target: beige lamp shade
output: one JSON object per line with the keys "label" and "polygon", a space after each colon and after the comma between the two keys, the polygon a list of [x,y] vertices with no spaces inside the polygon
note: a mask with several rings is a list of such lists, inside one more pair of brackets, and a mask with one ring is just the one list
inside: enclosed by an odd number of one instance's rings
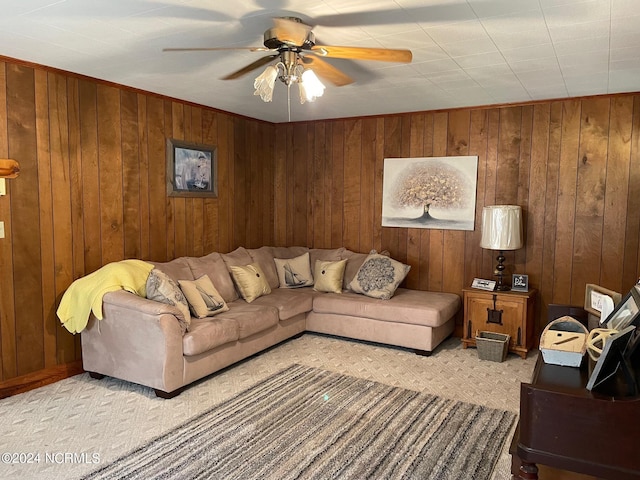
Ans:
{"label": "beige lamp shade", "polygon": [[522,220],[522,212],[520,206],[512,205],[496,205],[483,207],[482,218],[482,234],[480,246],[485,249],[498,250],[515,250],[523,247]]}

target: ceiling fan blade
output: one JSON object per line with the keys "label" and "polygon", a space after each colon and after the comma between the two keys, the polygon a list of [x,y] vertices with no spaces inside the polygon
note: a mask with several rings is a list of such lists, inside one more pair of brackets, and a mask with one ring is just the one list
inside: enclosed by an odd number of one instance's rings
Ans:
{"label": "ceiling fan blade", "polygon": [[195,47],[193,48],[187,47],[185,48],[163,48],[162,52],[174,52],[197,51],[213,51],[236,50],[246,50],[254,52],[270,51],[270,49],[263,47],[210,47],[212,48],[204,47]]}
{"label": "ceiling fan blade", "polygon": [[310,49],[316,54],[325,57],[364,60],[383,61],[405,63],[410,63],[412,59],[412,54],[411,50],[354,47],[332,46],[328,46],[316,45]]}
{"label": "ceiling fan blade", "polygon": [[353,79],[338,69],[322,59],[312,56],[306,56],[301,58],[304,64],[310,66],[311,70],[318,75],[337,86],[344,86],[353,83]]}
{"label": "ceiling fan blade", "polygon": [[282,42],[290,45],[301,46],[305,41],[312,27],[303,23],[285,18],[275,17],[273,19],[275,26],[273,30],[277,38]]}
{"label": "ceiling fan blade", "polygon": [[[313,19],[314,25],[333,27],[348,27],[403,24],[408,23],[423,23],[436,24],[442,22],[464,21],[477,19],[476,11],[471,7],[467,1],[456,0],[444,2],[433,2],[433,5],[375,10],[366,12],[361,11],[318,16]],[[484,0],[480,2],[482,10],[487,12],[505,7],[497,0]]]}
{"label": "ceiling fan blade", "polygon": [[236,79],[256,69],[269,63],[274,59],[278,57],[277,53],[276,55],[272,55],[263,57],[240,69],[222,78],[224,80],[229,80]]}

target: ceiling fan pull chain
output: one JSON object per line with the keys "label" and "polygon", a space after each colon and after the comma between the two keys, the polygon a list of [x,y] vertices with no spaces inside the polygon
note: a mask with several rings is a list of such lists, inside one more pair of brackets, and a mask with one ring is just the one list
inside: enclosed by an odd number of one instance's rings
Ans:
{"label": "ceiling fan pull chain", "polygon": [[289,82],[287,85],[287,93],[288,99],[287,97],[288,116],[288,121],[291,122],[291,98],[290,91],[291,85]]}

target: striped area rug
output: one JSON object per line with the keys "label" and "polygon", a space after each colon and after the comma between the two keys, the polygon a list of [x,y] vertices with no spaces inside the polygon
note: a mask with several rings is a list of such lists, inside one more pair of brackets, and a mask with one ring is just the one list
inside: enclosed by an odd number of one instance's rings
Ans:
{"label": "striped area rug", "polygon": [[515,414],[408,390],[300,365],[293,365],[261,382],[85,477],[89,479],[299,479],[394,479],[399,478],[429,480],[489,479],[515,418]]}

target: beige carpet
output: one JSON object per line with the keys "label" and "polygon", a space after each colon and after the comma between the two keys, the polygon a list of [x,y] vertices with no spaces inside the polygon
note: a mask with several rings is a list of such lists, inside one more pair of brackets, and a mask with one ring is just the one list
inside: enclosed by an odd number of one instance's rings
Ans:
{"label": "beige carpet", "polygon": [[[151,389],[108,378],[98,381],[84,374],[29,392],[0,401],[0,478],[43,479],[73,479],[85,474],[142,444],[260,380],[294,363],[321,368],[383,383],[506,410],[518,412],[520,383],[530,381],[536,357],[532,354],[525,360],[510,354],[505,362],[499,363],[478,360],[475,349],[462,350],[459,339],[451,338],[430,357],[420,357],[407,350],[311,334],[305,334],[196,384],[174,399],[169,401],[156,398]],[[507,444],[494,474],[494,480],[509,480],[510,460],[506,452]]]}

